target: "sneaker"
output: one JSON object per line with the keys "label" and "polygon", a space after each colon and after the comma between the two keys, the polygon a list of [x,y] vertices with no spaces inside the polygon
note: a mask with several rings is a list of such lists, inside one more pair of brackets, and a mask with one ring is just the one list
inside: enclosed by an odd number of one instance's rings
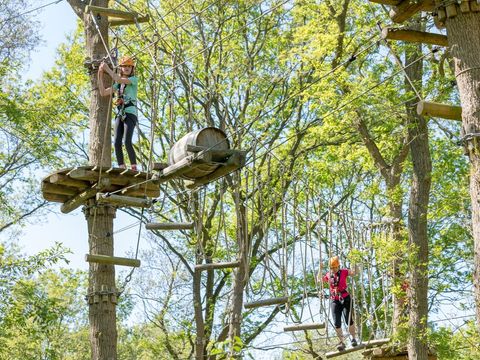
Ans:
{"label": "sneaker", "polygon": [[131,170],[134,171],[138,171],[137,165],[136,164],[132,164],[131,166]]}
{"label": "sneaker", "polygon": [[352,347],[356,347],[358,344],[356,339],[352,339],[351,342]]}
{"label": "sneaker", "polygon": [[345,344],[342,342],[343,343],[339,343],[337,346],[337,350],[340,351],[344,351],[346,348]]}
{"label": "sneaker", "polygon": [[119,167],[121,169],[126,169],[126,165],[124,164],[120,164]]}

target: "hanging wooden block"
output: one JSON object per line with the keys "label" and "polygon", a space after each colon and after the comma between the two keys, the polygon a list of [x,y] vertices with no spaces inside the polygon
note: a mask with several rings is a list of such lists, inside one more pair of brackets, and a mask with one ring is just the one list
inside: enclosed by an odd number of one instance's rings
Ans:
{"label": "hanging wooden block", "polygon": [[213,263],[200,264],[195,266],[195,271],[201,271],[219,269],[232,268],[236,268],[240,266],[240,261],[236,261],[234,262]]}
{"label": "hanging wooden block", "polygon": [[473,12],[479,12],[480,10],[480,3],[476,0],[471,0],[470,3],[470,10]]}
{"label": "hanging wooden block", "polygon": [[108,204],[121,206],[138,207],[144,208],[151,207],[152,203],[151,199],[117,195],[113,194],[97,193],[96,198],[97,202],[101,204]]}
{"label": "hanging wooden block", "polygon": [[446,14],[447,18],[452,18],[456,16],[457,16],[457,11],[456,4],[450,4],[445,6]]}
{"label": "hanging wooden block", "polygon": [[290,298],[286,297],[279,297],[277,298],[267,299],[263,300],[255,301],[243,304],[246,309],[248,309],[260,307],[273,305],[277,305],[286,304]]}
{"label": "hanging wooden block", "polygon": [[323,323],[310,323],[306,324],[299,324],[295,325],[285,326],[283,330],[286,332],[293,331],[312,330],[323,329],[325,328],[325,324]]}
{"label": "hanging wooden block", "polygon": [[424,101],[420,101],[417,105],[417,114],[425,116],[429,116],[461,121],[462,119],[462,108],[458,106],[454,106]]}
{"label": "hanging wooden block", "polygon": [[397,6],[392,9],[389,14],[392,21],[397,23],[401,23],[408,19],[414,15],[418,12],[423,11],[433,11],[435,8],[435,4],[433,0],[404,0]]}
{"label": "hanging wooden block", "polygon": [[127,258],[104,255],[92,254],[87,254],[85,258],[87,262],[92,263],[96,263],[104,265],[116,265],[134,267],[139,267],[141,263],[140,260]]}
{"label": "hanging wooden block", "polygon": [[462,13],[466,13],[470,12],[470,7],[469,0],[461,0],[461,3],[459,4],[460,10]]}
{"label": "hanging wooden block", "polygon": [[448,46],[448,40],[447,36],[440,34],[431,33],[419,31],[402,29],[391,28],[385,27],[387,28],[382,29],[382,39],[397,40],[416,43],[422,43],[441,46]]}
{"label": "hanging wooden block", "polygon": [[194,222],[190,222],[186,223],[147,223],[146,225],[146,229],[151,230],[189,230],[194,229]]}

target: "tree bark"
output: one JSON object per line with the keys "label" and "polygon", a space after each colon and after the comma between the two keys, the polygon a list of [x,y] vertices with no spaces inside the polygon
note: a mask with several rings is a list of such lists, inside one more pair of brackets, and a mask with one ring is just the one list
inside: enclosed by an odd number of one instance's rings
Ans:
{"label": "tree bark", "polygon": [[[456,17],[447,19],[446,24],[450,52],[454,60],[456,77],[462,108],[462,118],[463,128],[466,133],[480,133],[480,16],[479,12],[463,13],[459,12]],[[476,310],[476,323],[477,331],[480,332],[480,202],[480,149],[478,137],[468,142],[470,165],[470,193],[472,205],[472,221],[474,244],[474,259],[473,282]]]}
{"label": "tree bark", "polygon": [[[115,272],[114,265],[101,265],[90,262],[89,269],[89,311],[91,356],[92,360],[117,360],[116,301]],[[90,72],[91,95],[89,111],[90,117],[89,121],[90,127],[89,162],[92,166],[111,167],[110,99],[106,97],[101,97],[98,90],[96,69]],[[113,256],[113,220],[116,212],[115,208],[108,206],[98,206],[94,200],[90,200],[84,210],[88,225],[90,253]],[[85,35],[87,56],[93,60],[100,59],[107,55],[108,37],[108,18],[95,14],[85,12],[85,3],[79,0],[68,0],[75,13],[83,20]],[[103,7],[108,7],[108,0],[92,0],[91,5]]]}
{"label": "tree bark", "polygon": [[[413,166],[413,176],[410,194],[408,221],[409,248],[413,249],[414,253],[410,261],[409,316],[409,329],[407,346],[409,359],[414,360],[427,360],[428,356],[427,331],[428,307],[427,297],[428,291],[428,257],[429,253],[428,246],[427,219],[431,178],[431,159],[429,150],[428,129],[426,119],[416,113],[415,100],[406,104],[408,127],[410,142],[410,150]],[[421,89],[423,61],[419,61],[405,69],[406,75],[405,84],[407,89],[413,90],[408,78],[414,83],[417,89]],[[413,45],[406,50],[405,63],[409,65],[422,56],[421,45]],[[411,29],[420,31],[418,21]]]}

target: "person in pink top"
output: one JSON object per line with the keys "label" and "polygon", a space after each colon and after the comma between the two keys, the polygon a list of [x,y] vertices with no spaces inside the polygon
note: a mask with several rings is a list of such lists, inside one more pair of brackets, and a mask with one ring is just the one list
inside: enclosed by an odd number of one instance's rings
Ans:
{"label": "person in pink top", "polygon": [[342,313],[345,321],[349,327],[349,332],[352,338],[351,343],[353,347],[357,346],[356,334],[355,330],[352,307],[352,300],[347,288],[347,277],[355,275],[355,270],[345,269],[340,268],[339,256],[336,256],[329,259],[330,271],[322,276],[322,268],[320,263],[319,271],[317,275],[317,280],[322,281],[329,284],[330,289],[331,309],[334,320],[335,329],[340,342],[336,348],[340,351],[345,350],[345,346],[342,329]]}

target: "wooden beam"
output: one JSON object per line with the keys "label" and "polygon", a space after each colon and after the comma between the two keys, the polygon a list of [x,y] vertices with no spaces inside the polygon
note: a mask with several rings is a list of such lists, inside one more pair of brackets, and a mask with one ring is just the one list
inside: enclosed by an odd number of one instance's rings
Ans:
{"label": "wooden beam", "polygon": [[382,38],[390,40],[398,40],[408,42],[418,43],[422,43],[441,46],[448,46],[448,39],[446,35],[424,32],[420,31],[390,28],[387,27],[382,29]]}
{"label": "wooden beam", "polygon": [[123,19],[132,20],[139,17],[139,14],[135,12],[128,12],[109,8],[101,7],[97,6],[87,5],[85,9],[86,13],[87,12],[97,13],[108,17],[120,18]]}
{"label": "wooden beam", "polygon": [[64,195],[54,194],[43,192],[43,198],[48,201],[53,202],[57,202],[62,203],[66,202],[69,198],[68,196]]}
{"label": "wooden beam", "polygon": [[146,225],[146,229],[151,230],[187,230],[194,229],[194,224],[193,222],[189,222],[187,223],[147,223]]}
{"label": "wooden beam", "polygon": [[[116,173],[110,172],[109,173],[103,172],[101,176],[110,179],[111,185],[126,186],[145,181],[145,180],[151,180],[146,184],[148,190],[159,190],[158,186],[158,182],[152,179],[153,176],[151,176],[147,179],[146,174],[143,177],[143,173],[138,173],[142,175],[140,176],[135,176],[126,174],[125,176],[120,173]],[[99,177],[99,172],[92,170],[85,169],[81,168],[75,168],[68,172],[66,175],[73,179],[87,181],[97,181]],[[136,175],[139,174],[135,172]]]}
{"label": "wooden beam", "polygon": [[209,263],[196,265],[195,267],[195,271],[201,271],[218,269],[235,268],[239,267],[240,265],[240,261],[236,261],[234,262],[214,263]]}
{"label": "wooden beam", "polygon": [[287,303],[289,299],[288,297],[279,297],[277,298],[267,299],[263,300],[255,301],[243,304],[246,309],[248,309],[260,307],[274,305],[279,305]]}
{"label": "wooden beam", "polygon": [[437,103],[424,101],[420,101],[417,105],[417,114],[425,116],[437,117],[446,119],[462,121],[462,108],[459,106],[454,106]]}
{"label": "wooden beam", "polygon": [[331,358],[343,355],[352,352],[367,348],[368,349],[374,347],[380,346],[386,344],[390,342],[390,338],[386,338],[382,339],[372,340],[362,343],[355,347],[350,348],[340,351],[329,352],[325,354],[326,359],[327,358]]}
{"label": "wooden beam", "polygon": [[130,25],[132,24],[148,22],[149,20],[149,16],[147,15],[145,16],[141,16],[131,20],[125,20],[109,19],[109,25],[112,26]]}
{"label": "wooden beam", "polygon": [[111,184],[108,178],[102,178],[98,184],[94,184],[93,186],[87,189],[65,202],[61,207],[61,212],[66,214],[74,210],[83,204],[87,200],[93,197],[100,191]]}
{"label": "wooden beam", "polygon": [[398,6],[394,7],[390,12],[390,17],[392,21],[397,23],[401,23],[408,19],[414,15],[418,12],[423,11],[433,11],[435,7],[435,3],[434,0],[403,0]]}
{"label": "wooden beam", "polygon": [[91,254],[86,254],[86,261],[90,263],[97,263],[107,265],[117,265],[135,267],[139,267],[141,263],[140,260],[120,257],[109,256],[105,255]]}
{"label": "wooden beam", "polygon": [[144,208],[151,207],[152,203],[151,199],[140,198],[113,194],[97,193],[96,198],[97,202],[121,206],[140,207]]}
{"label": "wooden beam", "polygon": [[323,329],[325,328],[325,324],[323,323],[310,323],[308,324],[302,324],[287,326],[285,326],[283,330],[286,332],[291,331],[313,330],[319,329]]}
{"label": "wooden beam", "polygon": [[159,173],[156,177],[160,182],[164,182],[174,178],[177,178],[201,165],[206,163],[211,162],[211,155],[207,153],[203,153],[205,154],[191,155],[184,158],[178,162],[169,166]]}
{"label": "wooden beam", "polygon": [[41,186],[42,192],[52,193],[62,195],[72,196],[77,194],[79,192],[78,189],[70,187],[44,182],[42,182]]}
{"label": "wooden beam", "polygon": [[246,152],[237,150],[232,156],[230,156],[226,163],[210,174],[203,177],[192,180],[186,180],[184,181],[186,188],[193,189],[197,187],[208,183],[226,175],[244,166],[246,157]]}
{"label": "wooden beam", "polygon": [[80,188],[85,188],[91,185],[87,182],[80,180],[73,179],[66,175],[62,174],[52,174],[49,178],[49,182],[53,184],[63,185],[68,186]]}
{"label": "wooden beam", "polygon": [[375,3],[386,5],[392,6],[396,6],[400,4],[402,0],[370,0],[370,2]]}

